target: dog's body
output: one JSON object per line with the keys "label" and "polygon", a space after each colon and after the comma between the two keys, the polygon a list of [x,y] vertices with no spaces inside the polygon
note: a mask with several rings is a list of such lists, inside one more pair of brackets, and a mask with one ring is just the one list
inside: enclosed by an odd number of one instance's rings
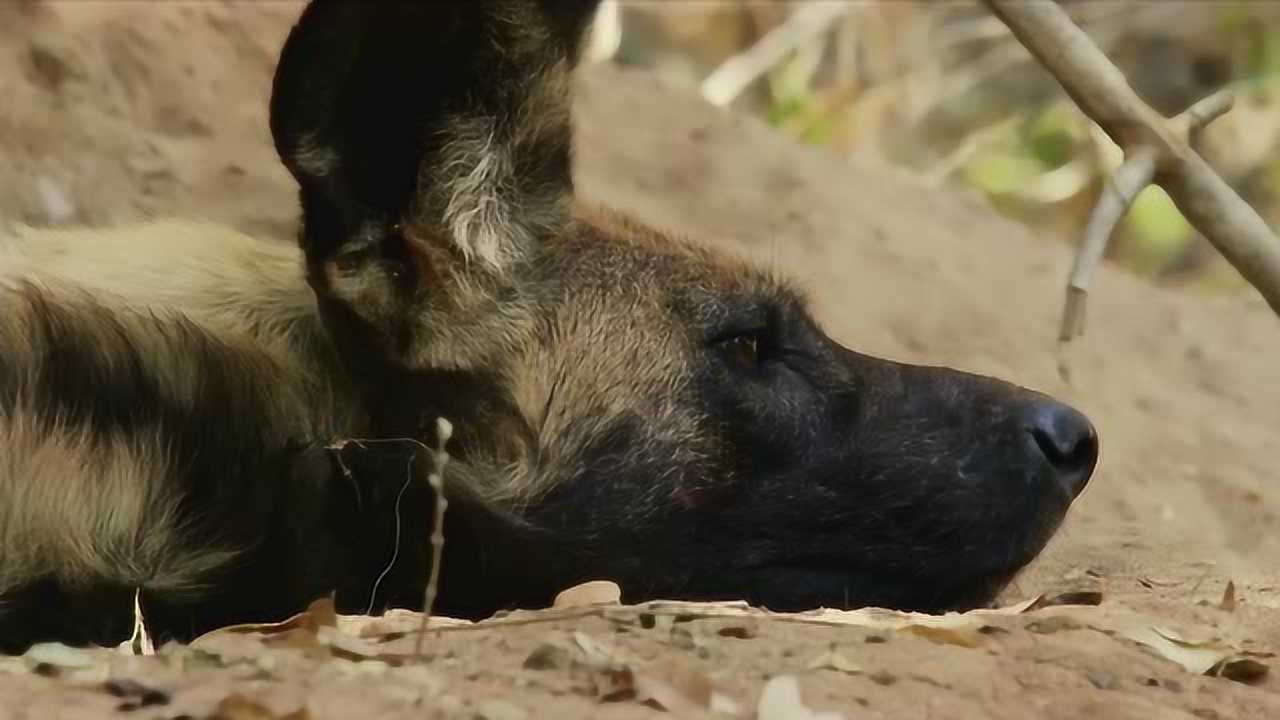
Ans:
{"label": "dog's body", "polygon": [[541,604],[570,582],[596,577],[616,578],[628,596],[743,597],[778,609],[870,603],[935,611],[984,603],[1043,547],[1096,463],[1097,440],[1083,416],[1038,394],[952,370],[898,365],[846,351],[822,334],[788,284],[736,261],[575,202],[570,177],[568,82],[593,1],[505,0],[451,4],[346,3],[317,0],[305,12],[282,53],[272,99],[272,129],[280,155],[302,187],[303,228],[297,249],[198,224],[162,223],[103,231],[25,231],[0,239],[0,648],[14,650],[41,638],[109,644],[128,635],[136,591],[153,634],[182,639],[222,623],[278,618],[331,591],[347,612],[419,603],[428,563],[425,541],[433,499],[425,484],[438,417],[454,424],[440,611],[475,617],[512,605]]}

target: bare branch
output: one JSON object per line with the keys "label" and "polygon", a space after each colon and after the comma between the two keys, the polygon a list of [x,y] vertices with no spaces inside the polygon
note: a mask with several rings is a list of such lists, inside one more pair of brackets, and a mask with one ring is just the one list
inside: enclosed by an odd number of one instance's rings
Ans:
{"label": "bare branch", "polygon": [[788,53],[824,32],[837,20],[850,12],[855,4],[842,0],[817,0],[804,4],[782,23],[768,32],[756,43],[745,51],[728,59],[705,78],[701,86],[702,96],[711,103],[720,106],[728,105],[751,83],[766,73]]}
{"label": "bare branch", "polygon": [[1152,148],[1140,147],[1115,172],[1106,184],[1089,220],[1082,243],[1075,259],[1067,289],[1066,302],[1059,339],[1065,342],[1083,333],[1085,317],[1085,299],[1094,273],[1104,254],[1109,238],[1139,193],[1150,184],[1155,172],[1157,153]]}
{"label": "bare branch", "polygon": [[444,482],[444,471],[450,458],[447,448],[447,443],[453,434],[452,424],[446,419],[442,417],[437,419],[437,448],[433,453],[433,467],[428,476],[428,481],[435,496],[435,508],[430,541],[432,552],[431,568],[426,588],[422,613],[422,624],[415,645],[415,656],[421,657],[425,640],[438,591],[438,586],[444,540],[444,516],[447,505]]}
{"label": "bare branch", "polygon": [[1230,110],[1234,105],[1235,100],[1234,95],[1228,88],[1200,100],[1185,111],[1172,120],[1172,124],[1179,135],[1187,137],[1191,146],[1194,150],[1199,147],[1201,133],[1210,123]]}
{"label": "bare branch", "polygon": [[[1141,147],[1155,153],[1153,179],[1167,191],[1181,212],[1263,296],[1275,312],[1280,315],[1280,242],[1257,212],[1241,199],[1192,148],[1191,137],[1231,106],[1229,95],[1209,97],[1176,119],[1166,119],[1141,100],[1112,62],[1053,0],[983,0],[990,10],[1008,26],[1018,40],[1053,74],[1068,94],[1132,159]],[[1089,236],[1079,252],[1094,252],[1089,243],[1099,241]],[[1102,218],[1095,217],[1099,226],[1115,211],[1111,206]],[[1090,266],[1087,258],[1077,258],[1077,268]],[[1084,289],[1073,286],[1077,297]]]}

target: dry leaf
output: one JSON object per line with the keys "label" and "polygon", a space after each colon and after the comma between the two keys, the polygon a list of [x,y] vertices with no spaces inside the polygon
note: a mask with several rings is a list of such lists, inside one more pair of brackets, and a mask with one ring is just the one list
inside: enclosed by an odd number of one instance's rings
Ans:
{"label": "dry leaf", "polygon": [[1222,677],[1245,684],[1253,684],[1262,680],[1269,672],[1269,666],[1251,658],[1245,657],[1237,657],[1219,663],[1209,670],[1207,674],[1214,676]]}
{"label": "dry leaf", "polygon": [[1030,621],[1024,626],[1029,631],[1038,634],[1052,634],[1060,631],[1081,629],[1083,626],[1080,622],[1066,615],[1055,615]]}
{"label": "dry leaf", "polygon": [[1103,593],[1099,591],[1071,591],[1048,597],[1042,597],[1029,607],[1028,612],[1048,607],[1063,606],[1096,606],[1101,605],[1103,598]]}
{"label": "dry leaf", "polygon": [[87,651],[54,642],[35,643],[27,649],[23,656],[29,667],[44,665],[70,670],[88,668],[94,664],[92,656]]}
{"label": "dry leaf", "polygon": [[194,646],[212,636],[227,634],[246,634],[279,635],[298,630],[315,634],[320,627],[337,627],[337,619],[332,598],[325,597],[317,600],[310,604],[306,610],[280,622],[272,623],[247,623],[228,626],[211,631],[194,639],[190,644]]}
{"label": "dry leaf", "polygon": [[757,709],[757,720],[844,720],[844,715],[836,711],[816,712],[808,708],[802,701],[798,679],[792,675],[780,675],[772,678],[767,682],[762,690]]}
{"label": "dry leaf", "polygon": [[1187,641],[1171,630],[1153,627],[1143,627],[1122,633],[1128,638],[1145,646],[1159,655],[1180,665],[1186,670],[1195,674],[1203,674],[1220,662],[1234,653],[1231,649],[1211,642],[1202,642],[1198,643]]}
{"label": "dry leaf", "polygon": [[319,643],[330,648],[335,656],[355,661],[372,660],[384,662],[390,665],[398,665],[408,662],[414,657],[410,654],[386,652],[366,640],[346,634],[331,627],[321,627],[316,636]]}
{"label": "dry leaf", "polygon": [[925,638],[935,643],[953,645],[968,648],[979,648],[986,645],[986,637],[976,629],[925,626],[921,625],[911,625],[901,631]]}
{"label": "dry leaf", "polygon": [[1237,604],[1236,589],[1233,581],[1228,580],[1222,599],[1219,604],[1220,609],[1229,612],[1236,610]]}
{"label": "dry leaf", "polygon": [[[336,615],[336,628],[347,634],[366,639],[390,640],[416,633],[420,630],[422,619],[421,613],[398,608],[385,611],[381,616],[353,615]],[[471,621],[433,615],[431,619],[431,629],[438,630],[447,627],[472,626],[476,624]]]}
{"label": "dry leaf", "polygon": [[562,591],[555,598],[552,605],[552,609],[561,609],[593,606],[598,605],[616,605],[621,603],[621,589],[615,582],[604,580],[596,580],[579,584]]}
{"label": "dry leaf", "polygon": [[221,700],[209,720],[309,720],[310,715],[305,706],[284,714],[278,714],[265,705],[240,693],[233,693]]}
{"label": "dry leaf", "polygon": [[1042,600],[1042,596],[1037,596],[1015,604],[1001,608],[972,610],[967,612],[950,612],[940,615],[912,612],[905,612],[872,607],[853,610],[842,610],[824,609],[809,613],[799,613],[788,616],[775,616],[781,619],[798,619],[840,625],[850,625],[877,629],[900,630],[915,626],[941,628],[969,628],[976,629],[986,624],[985,619],[991,617],[1020,615],[1031,609]]}
{"label": "dry leaf", "polygon": [[809,662],[806,668],[812,670],[827,669],[850,674],[859,674],[863,672],[862,667],[833,648],[832,647]]}
{"label": "dry leaf", "polygon": [[1269,666],[1256,659],[1267,655],[1240,652],[1231,647],[1216,641],[1193,642],[1168,629],[1150,627],[1127,632],[1125,636],[1151,649],[1161,656],[1180,665],[1189,672],[1222,677],[1245,683],[1257,682],[1269,672]]}

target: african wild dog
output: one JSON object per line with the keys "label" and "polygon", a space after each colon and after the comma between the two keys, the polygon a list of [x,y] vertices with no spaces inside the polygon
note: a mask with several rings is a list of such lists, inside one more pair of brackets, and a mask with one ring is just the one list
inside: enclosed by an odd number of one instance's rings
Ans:
{"label": "african wild dog", "polygon": [[432,498],[423,481],[436,417],[452,420],[449,512],[439,611],[469,617],[548,602],[557,589],[588,578],[615,578],[630,601],[653,597],[742,598],[776,609],[868,604],[935,611],[984,604],[1045,545],[1097,462],[1097,436],[1083,415],[1040,394],[954,370],[893,363],[848,351],[822,333],[794,287],[751,266],[575,201],[570,170],[569,77],[595,1],[539,0],[404,4],[316,1],[307,7],[282,50],[270,106],[275,147],[302,189],[300,249],[259,241],[216,226],[161,223],[107,230],[22,231],[0,242],[0,641],[10,651],[40,639],[114,644],[128,635],[135,588],[156,639],[185,639],[222,623],[280,618],[331,591],[344,612],[420,603]]}

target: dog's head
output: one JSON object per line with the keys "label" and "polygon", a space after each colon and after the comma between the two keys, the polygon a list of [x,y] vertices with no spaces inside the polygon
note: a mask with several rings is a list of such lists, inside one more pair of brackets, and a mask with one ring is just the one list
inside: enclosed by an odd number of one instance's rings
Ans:
{"label": "dog's head", "polygon": [[307,272],[329,332],[364,393],[378,434],[430,437],[436,416],[446,415],[458,429],[449,479],[471,500],[456,504],[442,603],[453,612],[481,613],[511,603],[541,603],[566,583],[593,577],[616,578],[630,597],[743,598],[777,609],[871,604],[936,611],[983,604],[1042,549],[1095,468],[1099,442],[1083,415],[1047,397],[997,380],[934,367],[909,366],[857,354],[825,335],[793,285],[737,260],[575,203],[571,169],[570,79],[595,1],[491,0],[462,3],[362,3],[316,0],[307,9],[285,45],[274,86],[271,123],[278,151],[301,187]]}

